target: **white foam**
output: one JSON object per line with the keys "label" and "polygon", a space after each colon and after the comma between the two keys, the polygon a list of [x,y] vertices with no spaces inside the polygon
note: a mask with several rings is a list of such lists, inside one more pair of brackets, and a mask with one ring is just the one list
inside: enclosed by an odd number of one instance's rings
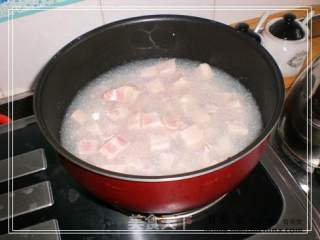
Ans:
{"label": "white foam", "polygon": [[[193,171],[216,164],[234,155],[249,145],[259,135],[262,128],[261,115],[253,97],[236,79],[221,70],[212,67],[213,73],[209,79],[202,79],[197,68],[201,63],[187,60],[177,59],[175,73],[169,76],[163,75],[156,76],[148,74],[141,75],[144,69],[163,63],[167,59],[151,59],[142,61],[133,62],[116,68],[98,77],[79,92],[68,109],[61,128],[61,143],[70,152],[96,166],[113,171],[145,176],[174,174]],[[182,114],[183,122],[189,126],[196,124],[203,132],[203,142],[195,144],[186,144],[181,135],[182,129],[167,129],[160,125],[153,128],[139,128],[139,120],[133,127],[129,127],[129,117],[137,111],[152,112],[157,112],[161,115],[176,113]],[[120,104],[103,100],[104,91],[122,86],[127,84],[134,85],[142,91],[135,102],[124,103],[129,110],[129,116],[114,122],[108,118],[107,110]],[[97,140],[100,147],[113,136],[118,135],[123,137],[131,143],[113,159],[107,159],[97,151],[93,154],[80,155],[78,149],[78,142],[82,139]],[[170,140],[170,144],[160,143],[164,146],[156,151],[150,151],[158,146],[150,146],[150,137],[163,134]],[[80,110],[87,115],[88,120],[82,124],[74,120],[71,116],[75,110]],[[156,80],[162,83],[166,91],[150,90],[150,82]],[[178,80],[183,77],[183,86],[175,87],[174,82]],[[194,117],[194,115],[201,113],[203,117]],[[95,129],[89,130],[90,126],[95,126]],[[209,113],[209,120],[206,113]]]}

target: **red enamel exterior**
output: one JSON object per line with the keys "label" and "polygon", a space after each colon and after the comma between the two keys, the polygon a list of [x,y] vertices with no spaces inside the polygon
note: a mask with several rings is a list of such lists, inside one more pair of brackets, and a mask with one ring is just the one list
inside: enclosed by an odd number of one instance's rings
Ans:
{"label": "red enamel exterior", "polygon": [[198,176],[186,179],[158,182],[151,182],[133,181],[125,180],[104,176],[85,169],[63,158],[63,162],[66,168],[77,181],[89,191],[104,201],[112,205],[125,209],[137,212],[156,213],[173,213],[180,212],[200,207],[213,201],[232,190],[248,175],[257,164],[267,145],[267,138],[250,152],[241,158],[230,164],[214,171]]}

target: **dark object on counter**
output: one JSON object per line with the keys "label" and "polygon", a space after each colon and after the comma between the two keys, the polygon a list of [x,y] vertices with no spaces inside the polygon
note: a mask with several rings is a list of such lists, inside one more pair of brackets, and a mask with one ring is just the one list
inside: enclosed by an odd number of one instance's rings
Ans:
{"label": "dark object on counter", "polygon": [[320,165],[319,168],[315,169],[314,173],[317,180],[320,182]]}
{"label": "dark object on counter", "polygon": [[248,35],[248,36],[252,38],[259,43],[261,43],[261,37],[256,33],[250,29],[248,24],[246,23],[240,23],[236,25],[235,28],[238,31]]}
{"label": "dark object on counter", "polygon": [[297,21],[295,21],[296,17],[294,14],[288,13],[284,15],[282,19],[277,21],[270,26],[270,33],[275,36],[281,39],[288,40],[299,40],[303,38],[305,34],[304,31]]}
{"label": "dark object on counter", "polygon": [[0,105],[0,113],[6,115],[11,119],[14,120],[26,117],[32,115],[33,115],[33,110],[32,106],[33,98],[31,94],[29,93],[21,93],[23,94],[18,94],[13,97],[13,101],[9,103]]}
{"label": "dark object on counter", "polygon": [[[319,163],[320,151],[320,70],[320,57],[319,57],[313,61],[311,72],[311,67],[305,70],[298,78],[290,91],[286,100],[285,109],[279,129],[283,140],[285,149],[290,157],[305,168],[308,166],[317,167]],[[307,160],[309,160],[309,164],[307,164]]]}
{"label": "dark object on counter", "polygon": [[[280,117],[284,100],[284,89],[282,76],[278,67],[271,56],[264,48],[241,33],[226,25],[205,19],[187,16],[169,15],[157,15],[133,18],[105,25],[81,36],[70,43],[57,53],[49,62],[39,76],[34,98],[34,111],[41,130],[49,142],[62,157],[62,161],[69,173],[80,183],[91,192],[111,205],[137,212],[158,213],[174,213],[201,207],[215,200],[234,189],[254,168],[258,163],[267,145],[267,139]],[[76,157],[64,149],[60,143],[60,129],[62,120],[68,107],[78,91],[99,75],[112,68],[131,61],[158,57],[173,58],[183,58],[205,62],[222,69],[239,79],[244,86],[252,93],[261,111],[264,127],[261,133],[253,143],[236,155],[218,164],[200,170],[182,174],[163,176],[139,176],[116,173],[96,167]]]}

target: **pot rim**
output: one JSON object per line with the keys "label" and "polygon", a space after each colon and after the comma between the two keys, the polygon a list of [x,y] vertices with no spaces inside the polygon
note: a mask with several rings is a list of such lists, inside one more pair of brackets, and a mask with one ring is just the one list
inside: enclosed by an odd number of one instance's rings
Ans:
{"label": "pot rim", "polygon": [[[249,38],[244,34],[238,32],[233,28],[227,25],[211,20],[197,17],[180,15],[169,15],[149,15],[130,18],[110,23],[99,27],[90,31],[71,41],[56,53],[49,61],[44,68],[39,74],[37,78],[34,93],[33,105],[35,116],[41,131],[47,140],[54,148],[54,149],[68,161],[91,172],[108,177],[129,181],[148,182],[161,182],[181,180],[187,179],[207,174],[219,170],[240,160],[258,147],[262,142],[266,141],[271,132],[274,128],[279,120],[284,104],[284,85],[282,76],[278,67],[271,56],[262,46],[258,45],[254,40]],[[150,176],[143,176],[120,173],[100,168],[90,164],[87,162],[78,158],[65,149],[50,133],[42,117],[42,113],[40,109],[42,95],[42,91],[45,81],[57,62],[60,56],[71,50],[74,46],[91,37],[90,35],[103,31],[114,28],[120,25],[124,25],[144,22],[149,21],[161,21],[163,20],[177,20],[189,22],[196,22],[204,24],[216,24],[233,34],[238,34],[239,38],[255,47],[259,53],[261,55],[268,60],[268,64],[273,71],[276,79],[278,79],[276,89],[279,95],[277,103],[270,121],[265,125],[261,134],[247,147],[235,155],[217,164],[194,171],[170,175]]]}

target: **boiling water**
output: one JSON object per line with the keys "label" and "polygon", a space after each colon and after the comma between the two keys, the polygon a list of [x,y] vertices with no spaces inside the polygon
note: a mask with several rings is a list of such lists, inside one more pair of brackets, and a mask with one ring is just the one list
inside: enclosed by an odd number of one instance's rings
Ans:
{"label": "boiling water", "polygon": [[89,84],[77,94],[67,111],[61,129],[61,142],[66,149],[78,157],[101,168],[122,173],[148,176],[153,175],[165,175],[189,172],[214,165],[234,155],[252,143],[262,130],[262,124],[261,115],[253,97],[236,79],[219,69],[198,62],[180,59],[152,59],[141,61],[137,61],[115,68],[100,76]]}

